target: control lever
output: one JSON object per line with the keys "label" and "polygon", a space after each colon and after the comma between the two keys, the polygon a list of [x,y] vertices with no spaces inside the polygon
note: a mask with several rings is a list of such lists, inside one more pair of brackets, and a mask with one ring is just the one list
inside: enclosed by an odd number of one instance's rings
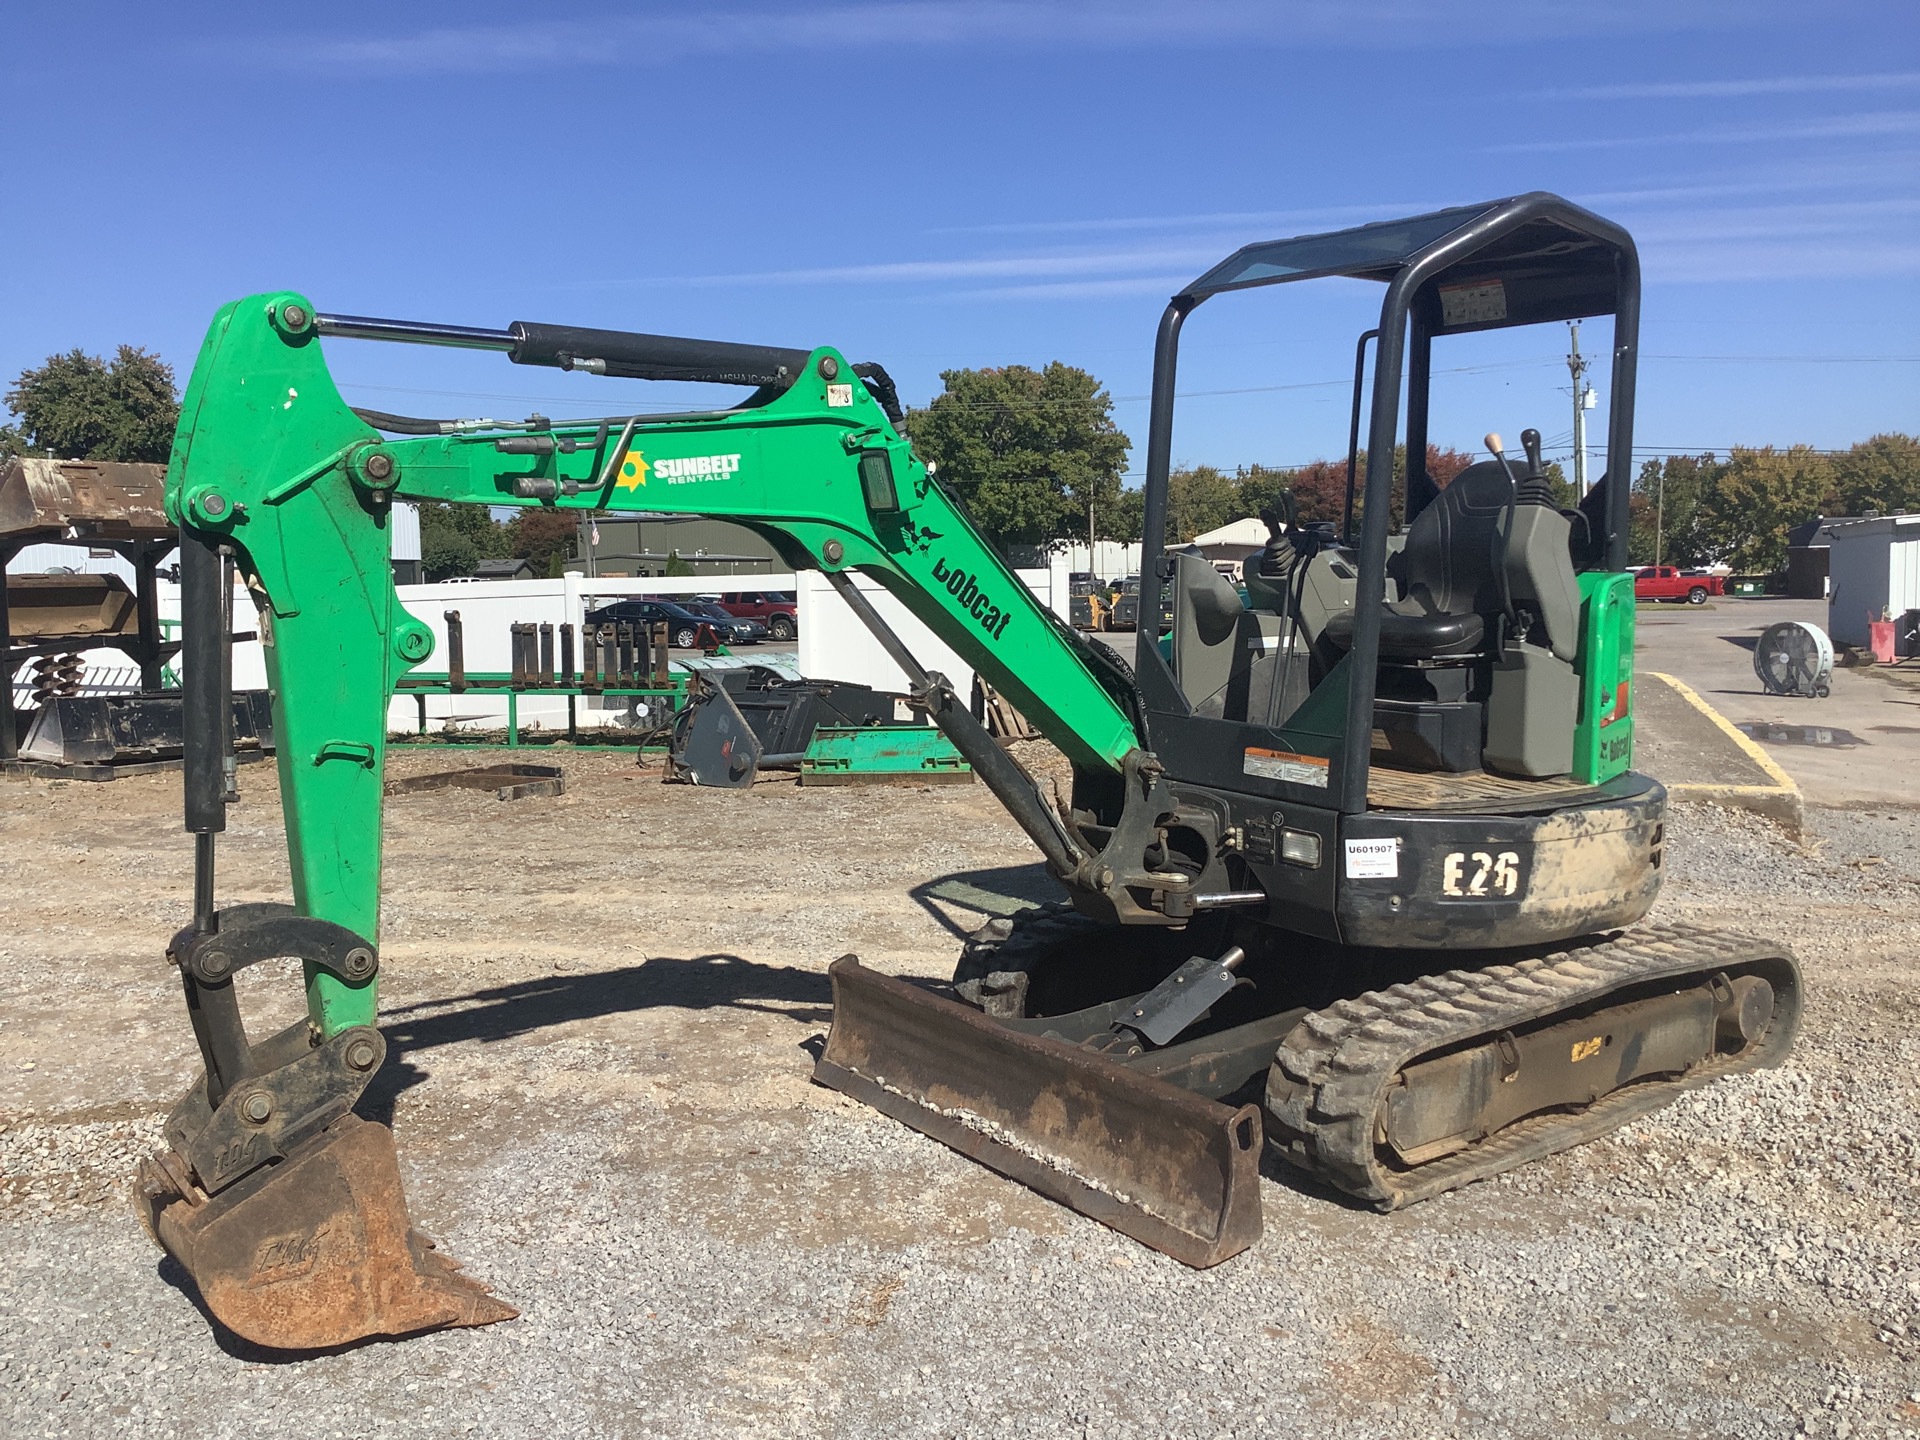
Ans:
{"label": "control lever", "polygon": [[1537,480],[1543,477],[1542,447],[1540,431],[1530,428],[1521,432],[1521,441],[1528,463],[1528,480]]}
{"label": "control lever", "polygon": [[[1485,437],[1485,446],[1504,469],[1509,481],[1509,493],[1501,527],[1497,534],[1497,551],[1494,568],[1498,580],[1504,610],[1510,623],[1517,626],[1518,616],[1512,601],[1510,579],[1507,566],[1508,553],[1514,522],[1520,482],[1504,452],[1502,437],[1498,432],[1489,432]],[[1537,444],[1538,432],[1525,432],[1533,434]]]}

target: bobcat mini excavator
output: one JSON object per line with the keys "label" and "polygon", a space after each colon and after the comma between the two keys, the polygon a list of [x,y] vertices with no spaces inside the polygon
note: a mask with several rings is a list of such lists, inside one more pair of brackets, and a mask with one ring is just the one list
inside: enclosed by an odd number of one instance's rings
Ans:
{"label": "bobcat mini excavator", "polygon": [[[1144,585],[1132,668],[1040,607],[904,438],[891,380],[840,354],[525,323],[492,330],[323,314],[299,293],[255,294],[218,312],[191,376],[168,475],[167,506],[180,529],[189,740],[185,815],[197,847],[193,920],[171,943],[205,1068],[140,1175],[144,1214],[218,1319],[256,1344],[301,1349],[513,1315],[409,1226],[391,1131],[354,1110],[387,1050],[376,1020],[383,757],[389,696],[435,642],[398,603],[388,564],[395,500],[711,514],[750,524],[792,568],[820,570],[911,679],[917,697],[1044,855],[1065,901],[977,935],[949,987],[912,984],[836,960],[833,1026],[815,1077],[1083,1212],[1197,1267],[1230,1257],[1258,1237],[1261,1151],[1388,1210],[1594,1137],[1708,1079],[1782,1059],[1800,1013],[1796,964],[1777,944],[1641,920],[1656,897],[1663,851],[1663,788],[1631,770],[1633,587],[1625,566],[1639,284],[1633,241],[1612,222],[1539,193],[1242,249],[1174,296],[1159,326],[1147,462]],[[1357,369],[1346,523],[1302,525],[1282,506],[1239,591],[1201,558],[1164,546],[1178,338],[1193,308],[1227,292],[1326,275],[1382,282],[1369,407]],[[1499,448],[1441,489],[1424,471],[1433,342],[1465,331],[1610,316],[1615,338],[1606,480],[1577,512],[1556,509],[1530,432],[1524,463]],[[732,409],[557,423],[423,420],[350,409],[327,371],[322,341],[350,338],[496,350],[516,364],[753,387]],[[213,861],[233,776],[223,740],[232,572],[253,593],[269,664],[293,903],[218,906]],[[1072,762],[1071,794],[1048,794],[981,727],[944,677],[926,672],[853,582],[855,571],[878,582],[1042,729]],[[256,1044],[232,990],[241,968],[274,956],[303,960],[308,1019]],[[1406,412],[1405,543],[1388,545],[1402,384]]]}

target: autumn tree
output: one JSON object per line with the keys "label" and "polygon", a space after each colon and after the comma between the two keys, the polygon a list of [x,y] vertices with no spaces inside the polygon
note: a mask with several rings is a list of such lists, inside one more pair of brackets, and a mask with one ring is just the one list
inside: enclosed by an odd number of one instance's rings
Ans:
{"label": "autumn tree", "polygon": [[529,560],[535,574],[553,578],[560,575],[563,562],[572,557],[578,534],[578,511],[536,507],[520,510],[506,528],[506,555]]}
{"label": "autumn tree", "polygon": [[63,459],[166,463],[180,412],[172,368],[156,356],[138,347],[121,345],[110,363],[77,348],[48,358],[42,366],[22,371],[3,403],[17,418],[15,425],[0,427],[0,452],[38,454]]}
{"label": "autumn tree", "polygon": [[1046,545],[1070,536],[1116,537],[1122,475],[1131,443],[1112,421],[1112,397],[1089,372],[1056,361],[1039,370],[1021,365],[942,372],[943,393],[906,416],[905,427],[920,457],[935,463],[939,479],[958,494],[976,523],[998,543]]}

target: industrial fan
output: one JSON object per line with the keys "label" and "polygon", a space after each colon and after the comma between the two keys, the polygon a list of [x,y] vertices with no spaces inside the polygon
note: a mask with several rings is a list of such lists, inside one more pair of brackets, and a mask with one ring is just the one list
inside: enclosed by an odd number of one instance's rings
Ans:
{"label": "industrial fan", "polygon": [[1770,694],[1822,698],[1829,696],[1834,654],[1830,639],[1819,627],[1800,621],[1783,621],[1770,626],[1762,634],[1754,652],[1754,668],[1765,690]]}

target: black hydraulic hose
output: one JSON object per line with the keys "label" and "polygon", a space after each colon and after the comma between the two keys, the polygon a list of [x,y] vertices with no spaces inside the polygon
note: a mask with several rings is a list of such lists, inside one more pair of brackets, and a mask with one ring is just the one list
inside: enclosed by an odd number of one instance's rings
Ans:
{"label": "black hydraulic hose", "polygon": [[445,434],[454,422],[397,415],[387,412],[350,406],[357,417],[378,429],[389,433],[428,436]]}

